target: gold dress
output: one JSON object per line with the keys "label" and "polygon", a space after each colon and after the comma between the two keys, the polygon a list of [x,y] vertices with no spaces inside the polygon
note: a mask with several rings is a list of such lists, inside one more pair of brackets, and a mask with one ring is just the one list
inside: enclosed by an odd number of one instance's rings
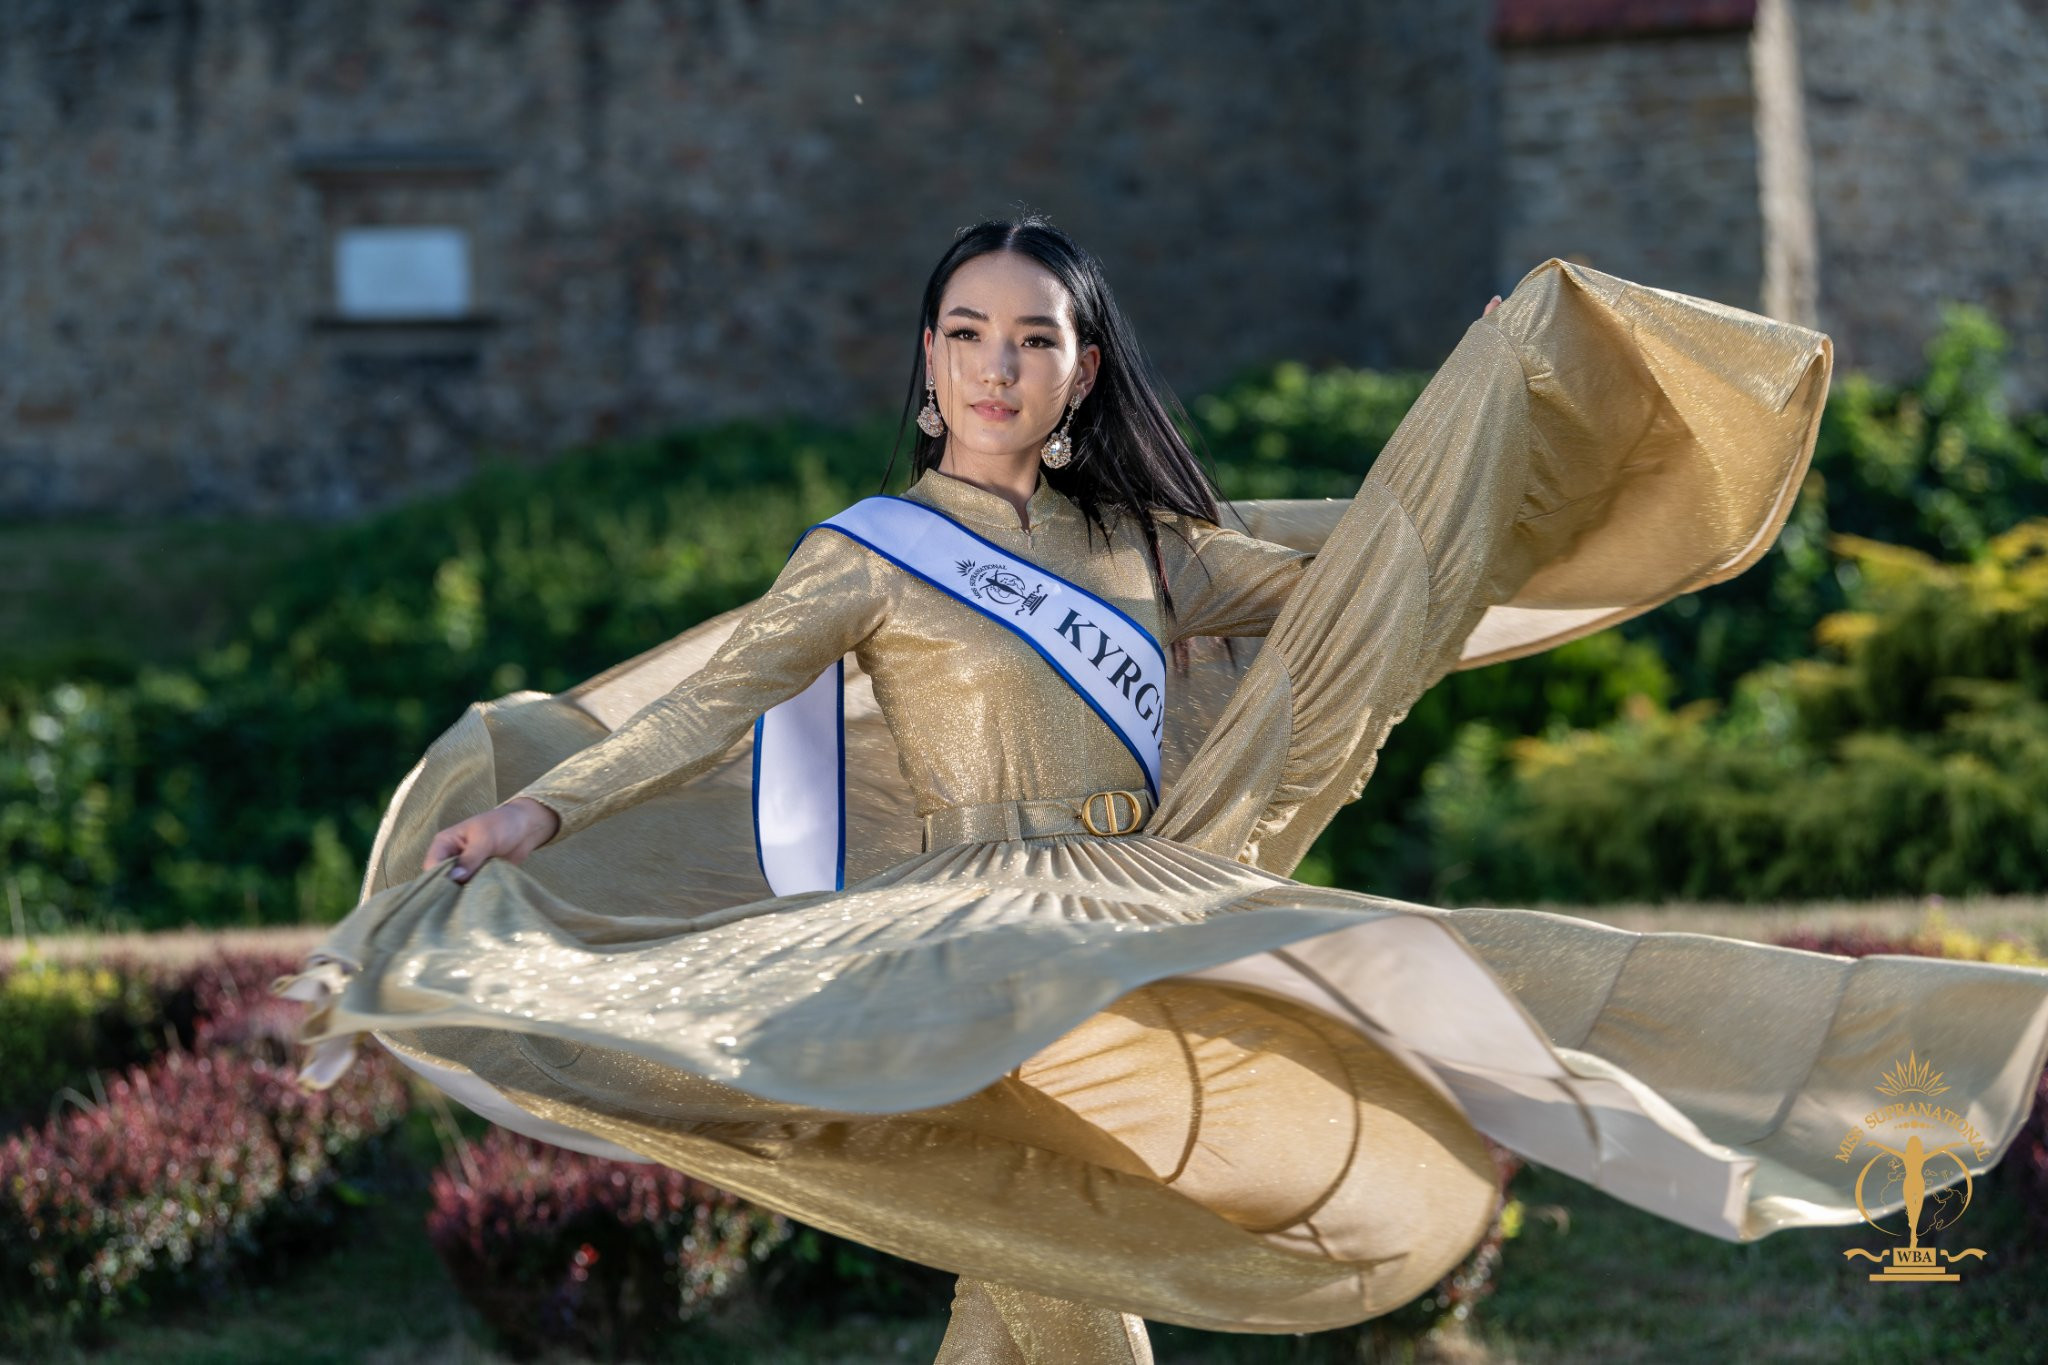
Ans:
{"label": "gold dress", "polygon": [[[1824,336],[1551,261],[1469,331],[1350,501],[1240,505],[1251,534],[1167,516],[1160,537],[1173,611],[1163,611],[1130,528],[1094,538],[1074,505],[1042,483],[1022,520],[1002,498],[933,472],[907,494],[1109,600],[1188,656],[1171,683],[1162,802],[1137,833],[1090,834],[1076,812],[1088,793],[1145,789],[1138,764],[1083,701],[1018,638],[827,529],[807,536],[767,594],[571,691],[478,704],[436,743],[393,798],[358,906],[298,977],[319,1084],[365,1030],[483,1113],[568,1146],[670,1164],[816,1225],[963,1276],[942,1361],[1146,1360],[1141,1316],[1206,1328],[1302,1333],[1387,1312],[1431,1286],[1472,1247],[1494,1214],[1495,1173],[1478,1133],[1687,1226],[1730,1239],[1860,1218],[1838,1142],[1870,1107],[1870,1078],[1910,1048],[1939,1059],[1996,1161],[2023,1120],[2048,1047],[2048,972],[1928,960],[1839,958],[1689,934],[1634,934],[1548,913],[1436,909],[1288,880],[1311,840],[1363,784],[1388,730],[1446,670],[1542,650],[1739,571],[1768,548],[1804,476],[1829,375]],[[848,868],[846,890],[772,898],[754,861],[748,805],[752,721],[847,654]],[[522,866],[489,862],[464,886],[418,868],[434,830],[518,794],[555,809],[562,832]]]}

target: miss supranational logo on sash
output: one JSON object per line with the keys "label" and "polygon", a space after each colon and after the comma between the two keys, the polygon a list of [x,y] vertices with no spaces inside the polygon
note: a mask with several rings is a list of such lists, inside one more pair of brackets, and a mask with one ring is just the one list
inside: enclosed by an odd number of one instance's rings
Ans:
{"label": "miss supranational logo on sash", "polygon": [[[1159,793],[1165,654],[1150,633],[1115,605],[976,534],[933,508],[903,498],[878,496],[861,502],[810,529],[837,532],[1008,630],[1036,651],[1109,727],[1139,763],[1155,800]],[[768,711],[755,726],[754,803],[757,849],[763,872],[777,895],[844,887],[844,725],[840,714],[843,665],[836,665],[804,691]]]}
{"label": "miss supranational logo on sash", "polygon": [[1015,607],[1014,615],[1033,614],[1048,596],[1042,583],[1030,586],[1004,560],[980,563],[964,558],[955,565],[960,574],[967,582],[971,596],[999,607]]}

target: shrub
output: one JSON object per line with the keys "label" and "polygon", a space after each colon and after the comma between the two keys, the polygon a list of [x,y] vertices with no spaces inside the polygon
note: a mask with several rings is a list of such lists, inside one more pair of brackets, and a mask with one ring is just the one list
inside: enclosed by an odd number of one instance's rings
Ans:
{"label": "shrub", "polygon": [[334,1088],[313,1094],[300,1090],[290,1071],[235,1051],[198,1055],[176,1050],[109,1083],[105,1104],[63,1116],[0,1145],[0,1283],[67,1315],[104,1315],[148,1298],[163,1283],[212,1289],[225,1269],[256,1254],[266,1238],[328,1220],[332,1210],[319,1199],[337,1180],[343,1158],[397,1122],[407,1105],[403,1084],[388,1057],[364,1057]]}
{"label": "shrub", "polygon": [[2003,1164],[2015,1172],[2022,1197],[2027,1205],[2029,1220],[2038,1233],[2048,1237],[2048,1072],[2045,1072],[2038,1086],[2033,1107],[2025,1126],[2015,1140]]}
{"label": "shrub", "polygon": [[1424,796],[1428,772],[1454,747],[1460,731],[1477,716],[1510,733],[1597,726],[1614,718],[1633,697],[1662,703],[1674,692],[1674,681],[1653,648],[1614,630],[1574,641],[1539,656],[1452,674],[1419,699],[1382,749],[1361,798],[1341,810],[1295,874],[1305,881],[1362,888],[1389,895],[1423,896],[1433,888],[1439,864]]}
{"label": "shrub", "polygon": [[121,868],[121,839],[135,813],[134,772],[139,759],[130,692],[101,685],[64,682],[44,690],[11,685],[0,691],[0,881],[18,932],[47,932],[88,922],[97,905],[97,893],[114,882]]}
{"label": "shrub", "polygon": [[[732,424],[573,454],[541,469],[491,468],[461,490],[323,532],[285,528],[306,543],[279,563],[258,605],[225,645],[174,669],[137,669],[130,678],[0,680],[0,890],[27,930],[307,921],[335,917],[352,902],[359,866],[391,788],[428,742],[471,701],[526,687],[555,691],[754,594],[773,576],[797,530],[875,486],[894,422],[833,429],[783,422]],[[1811,479],[1773,552],[1748,574],[1593,641],[1451,679],[1421,700],[1394,736],[1362,801],[1341,814],[1303,868],[1303,876],[1405,895],[1426,895],[1436,871],[1421,803],[1423,774],[1467,721],[1484,720],[1512,735],[1605,724],[1632,691],[1656,698],[1723,695],[1741,673],[1800,654],[1816,622],[1848,605],[1856,570],[1831,549],[1844,531],[1973,560],[2014,520],[2048,512],[2043,424],[2012,421],[1997,402],[2004,338],[1980,313],[1955,312],[1920,385],[1888,388],[1845,377],[1829,405]],[[1238,497],[1350,495],[1421,388],[1424,376],[1281,365],[1251,373],[1190,404],[1225,493]]]}
{"label": "shrub", "polygon": [[596,1159],[494,1129],[434,1176],[427,1233],[458,1289],[510,1350],[524,1357],[554,1346],[613,1357],[642,1347],[677,1324],[691,1320],[737,1288],[751,1267],[790,1235],[787,1221],[666,1167]]}
{"label": "shrub", "polygon": [[272,995],[270,985],[280,977],[298,972],[303,966],[300,956],[283,952],[224,952],[171,971],[144,968],[159,984],[165,1017],[182,1045],[203,1054],[227,1050],[258,1057],[283,1067],[300,1053],[295,1039],[306,1014],[304,1004]]}
{"label": "shrub", "polygon": [[1779,936],[1772,941],[1778,945],[1808,951],[1851,957],[1882,955],[1944,956],[1939,943],[1929,941],[1924,935],[1900,938],[1865,929],[1856,928],[1830,931],[1797,931]]}
{"label": "shrub", "polygon": [[855,496],[799,445],[781,466],[787,483],[771,493],[714,493],[679,442],[619,451],[612,460],[573,460],[543,472],[501,472],[455,497],[312,538],[312,550],[279,578],[237,639],[178,670],[144,670],[126,687],[70,684],[0,691],[0,867],[12,868],[12,895],[27,930],[306,921],[336,916],[353,902],[361,862],[391,788],[428,742],[472,700],[530,686],[556,690],[742,600],[772,579],[797,531]]}
{"label": "shrub", "polygon": [[331,1219],[336,1206],[329,1197],[348,1162],[368,1141],[392,1128],[406,1112],[408,1095],[396,1064],[380,1053],[367,1054],[327,1092],[304,1093],[286,1061],[303,1007],[273,1001],[261,987],[287,963],[275,955],[245,955],[167,971],[123,963],[57,970],[125,984],[126,998],[145,997],[172,1047],[146,1064],[129,1068],[106,1084],[103,1103],[79,1107],[0,1143],[0,1287],[68,1318],[107,1316],[170,1285],[212,1290],[225,1270]]}
{"label": "shrub", "polygon": [[1212,457],[1218,483],[1228,497],[1243,499],[1329,497],[1349,498],[1428,380],[1427,373],[1387,373],[1339,368],[1313,372],[1299,363],[1285,362],[1246,374],[1218,391],[1195,398],[1190,405],[1197,432]]}
{"label": "shrub", "polygon": [[0,1132],[42,1117],[61,1092],[90,1092],[95,1074],[118,1073],[146,1062],[167,1047],[209,1052],[225,1046],[284,1066],[303,1006],[271,997],[266,986],[276,977],[297,970],[297,960],[284,953],[226,953],[177,967],[119,955],[88,963],[55,963],[32,957],[0,968],[0,1073]]}
{"label": "shrub", "polygon": [[1798,931],[1777,937],[1774,941],[1781,946],[1854,957],[1876,954],[1931,956],[2030,967],[2048,967],[2048,958],[2019,936],[2010,933],[1986,938],[1950,924],[1937,899],[1916,932],[1907,936],[1887,935],[1870,930]]}
{"label": "shrub", "polygon": [[1744,673],[1805,653],[1816,623],[1847,604],[1857,587],[1857,571],[1835,554],[1836,537],[1845,533],[1950,559],[1976,560],[2000,532],[2048,511],[2048,416],[2013,418],[2001,397],[2008,338],[1985,311],[1962,305],[1946,309],[1942,328],[1926,347],[1926,373],[1913,384],[1882,384],[1855,373],[1836,376],[1824,413],[1809,476],[1779,539],[1766,557],[1748,572],[1621,628],[1632,637],[1652,642],[1676,672],[1683,697],[1727,696]]}
{"label": "shrub", "polygon": [[21,1119],[40,1114],[62,1088],[84,1084],[87,1073],[96,1067],[121,1069],[146,1059],[161,1043],[161,1001],[146,981],[103,964],[75,965],[29,960],[14,966],[0,965],[0,1095],[0,1130],[13,1127]]}
{"label": "shrub", "polygon": [[1861,583],[1854,609],[1827,618],[1819,635],[1830,656],[1766,668],[1747,677],[1728,708],[1701,703],[1672,711],[1643,702],[1602,727],[1510,741],[1488,728],[1469,731],[1429,780],[1427,796],[1441,874],[1438,895],[1575,902],[1696,898],[1757,900],[2030,891],[2043,884],[2039,851],[2048,832],[2048,681],[2048,521],[2026,523],[1993,538],[1977,562],[1947,565],[1912,551],[1849,539],[1839,542]]}

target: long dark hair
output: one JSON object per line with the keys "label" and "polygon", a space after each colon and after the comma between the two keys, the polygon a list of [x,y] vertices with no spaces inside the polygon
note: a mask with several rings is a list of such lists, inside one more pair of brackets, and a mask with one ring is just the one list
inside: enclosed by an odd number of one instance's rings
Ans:
{"label": "long dark hair", "polygon": [[[1115,301],[1099,261],[1042,215],[1029,214],[1014,220],[988,220],[960,230],[931,273],[924,290],[909,386],[896,440],[882,484],[886,488],[913,411],[921,404],[926,381],[922,329],[940,330],[937,315],[945,286],[961,263],[984,254],[1008,250],[1031,258],[1060,280],[1072,302],[1073,319],[1081,345],[1096,344],[1102,353],[1095,381],[1071,422],[1074,455],[1067,467],[1043,471],[1048,484],[1078,505],[1092,530],[1105,534],[1123,520],[1134,522],[1145,543],[1163,608],[1172,611],[1153,512],[1165,511],[1217,522],[1217,489],[1174,421],[1193,427],[1180,403],[1155,375],[1133,331]],[[934,468],[943,454],[944,437],[931,437],[916,428],[911,466],[918,475]]]}

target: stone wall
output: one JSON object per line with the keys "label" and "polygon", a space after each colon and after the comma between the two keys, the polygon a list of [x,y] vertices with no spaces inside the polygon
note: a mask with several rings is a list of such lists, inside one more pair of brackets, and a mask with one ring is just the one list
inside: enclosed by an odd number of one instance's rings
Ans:
{"label": "stone wall", "polygon": [[[336,515],[462,478],[482,452],[548,456],[587,441],[739,416],[895,412],[910,376],[918,289],[955,227],[1026,204],[1049,213],[1099,253],[1161,371],[1185,393],[1276,357],[1385,366],[1434,366],[1492,293],[1550,255],[1826,327],[1846,365],[1911,376],[1946,299],[1984,302],[2016,335],[2015,400],[2048,405],[2048,0],[1700,0],[1697,32],[1671,32],[1669,6],[1610,7],[1662,17],[1623,36],[1532,22],[1492,40],[1493,0],[1144,0],[834,6],[788,0],[9,0],[0,5],[0,515],[228,510]],[[413,224],[456,229],[469,244],[471,305],[446,318],[371,322],[337,313],[335,243],[360,229]]]}
{"label": "stone wall", "polygon": [[[909,378],[917,291],[954,228],[1023,203],[1050,213],[1099,254],[1168,382],[1189,391],[1271,358],[1433,365],[1484,300],[1484,251],[1463,246],[1458,270],[1430,272],[1379,246],[1373,208],[1415,148],[1374,142],[1358,98],[1374,55],[1368,23],[1455,33],[1469,55],[1483,6],[1313,0],[1277,11],[1227,0],[825,6],[781,0],[397,0],[310,6],[249,0],[9,0],[0,20],[0,513],[226,508],[335,514],[461,477],[479,449],[544,453],[596,438],[749,414],[894,412]],[[475,307],[437,324],[370,325],[334,318],[332,235],[343,227],[411,223],[457,225],[470,235]],[[1403,212],[1432,223],[1440,196],[1468,211],[1470,175],[1400,179]]]}
{"label": "stone wall", "polygon": [[1895,378],[1916,374],[1944,301],[1969,301],[1985,305],[2014,337],[2011,398],[2024,408],[2048,407],[2048,4],[2041,0],[1798,0],[1793,9],[1803,75],[1818,233],[1819,325],[1836,337],[1839,363]]}
{"label": "stone wall", "polygon": [[1755,113],[1747,33],[1738,31],[1511,46],[1502,53],[1503,164],[1499,272],[1510,281],[1551,256],[1566,257],[1614,274],[1750,309],[1761,307],[1764,255]]}
{"label": "stone wall", "polygon": [[1369,60],[1357,106],[1359,137],[1364,149],[1362,206],[1368,298],[1354,342],[1359,363],[1380,367],[1437,365],[1492,295],[1514,282],[1498,276],[1500,91],[1495,50],[1488,39],[1491,0],[1429,0],[1425,4],[1370,0],[1360,6],[1367,16]]}

